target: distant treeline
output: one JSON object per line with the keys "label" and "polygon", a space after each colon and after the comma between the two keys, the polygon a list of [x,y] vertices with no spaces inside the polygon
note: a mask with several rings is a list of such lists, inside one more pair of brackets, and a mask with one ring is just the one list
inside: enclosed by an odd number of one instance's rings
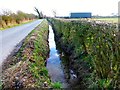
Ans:
{"label": "distant treeline", "polygon": [[38,17],[36,15],[32,14],[25,13],[21,11],[17,11],[17,13],[13,13],[10,11],[3,11],[1,15],[0,13],[0,28],[4,28],[9,27],[14,25],[19,24],[23,22],[24,22],[31,20],[35,19]]}

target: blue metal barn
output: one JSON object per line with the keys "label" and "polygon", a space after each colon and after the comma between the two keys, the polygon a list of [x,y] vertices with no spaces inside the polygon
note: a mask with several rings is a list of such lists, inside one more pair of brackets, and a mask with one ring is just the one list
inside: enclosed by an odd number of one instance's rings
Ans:
{"label": "blue metal barn", "polygon": [[80,12],[82,13],[70,13],[70,18],[91,18],[92,14],[88,12],[82,12],[84,13]]}

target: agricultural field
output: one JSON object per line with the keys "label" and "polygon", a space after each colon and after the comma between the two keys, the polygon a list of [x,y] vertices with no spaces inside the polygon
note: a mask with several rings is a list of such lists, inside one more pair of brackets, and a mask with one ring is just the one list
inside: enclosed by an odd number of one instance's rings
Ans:
{"label": "agricultural field", "polygon": [[117,25],[118,21],[118,18],[76,18],[78,19],[74,18],[69,18],[71,19],[63,19],[61,20],[66,20],[70,21],[73,20],[77,21],[84,20],[95,21],[99,21],[109,23],[116,23]]}
{"label": "agricultural field", "polygon": [[118,23],[118,18],[93,18],[93,20],[97,20],[101,21],[114,23]]}

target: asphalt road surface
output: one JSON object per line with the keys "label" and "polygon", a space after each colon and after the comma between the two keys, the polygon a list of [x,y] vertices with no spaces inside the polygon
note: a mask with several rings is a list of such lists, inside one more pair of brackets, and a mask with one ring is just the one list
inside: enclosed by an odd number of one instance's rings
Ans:
{"label": "asphalt road surface", "polygon": [[40,24],[43,20],[38,20],[34,21],[30,23],[15,27],[11,28],[1,31],[0,32],[0,65],[1,67],[2,63],[14,49],[16,45],[22,41],[33,29]]}

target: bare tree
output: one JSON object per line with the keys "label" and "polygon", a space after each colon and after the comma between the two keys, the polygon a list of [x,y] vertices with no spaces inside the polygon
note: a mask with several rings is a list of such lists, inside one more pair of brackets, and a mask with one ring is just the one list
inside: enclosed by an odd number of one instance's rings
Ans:
{"label": "bare tree", "polygon": [[34,6],[36,13],[37,11],[39,19],[43,18],[42,15],[43,15],[42,12],[41,12],[35,7]]}
{"label": "bare tree", "polygon": [[2,9],[2,14],[8,16],[12,14],[12,11],[7,9],[3,10]]}
{"label": "bare tree", "polygon": [[56,11],[54,9],[53,14],[55,18],[56,16]]}

